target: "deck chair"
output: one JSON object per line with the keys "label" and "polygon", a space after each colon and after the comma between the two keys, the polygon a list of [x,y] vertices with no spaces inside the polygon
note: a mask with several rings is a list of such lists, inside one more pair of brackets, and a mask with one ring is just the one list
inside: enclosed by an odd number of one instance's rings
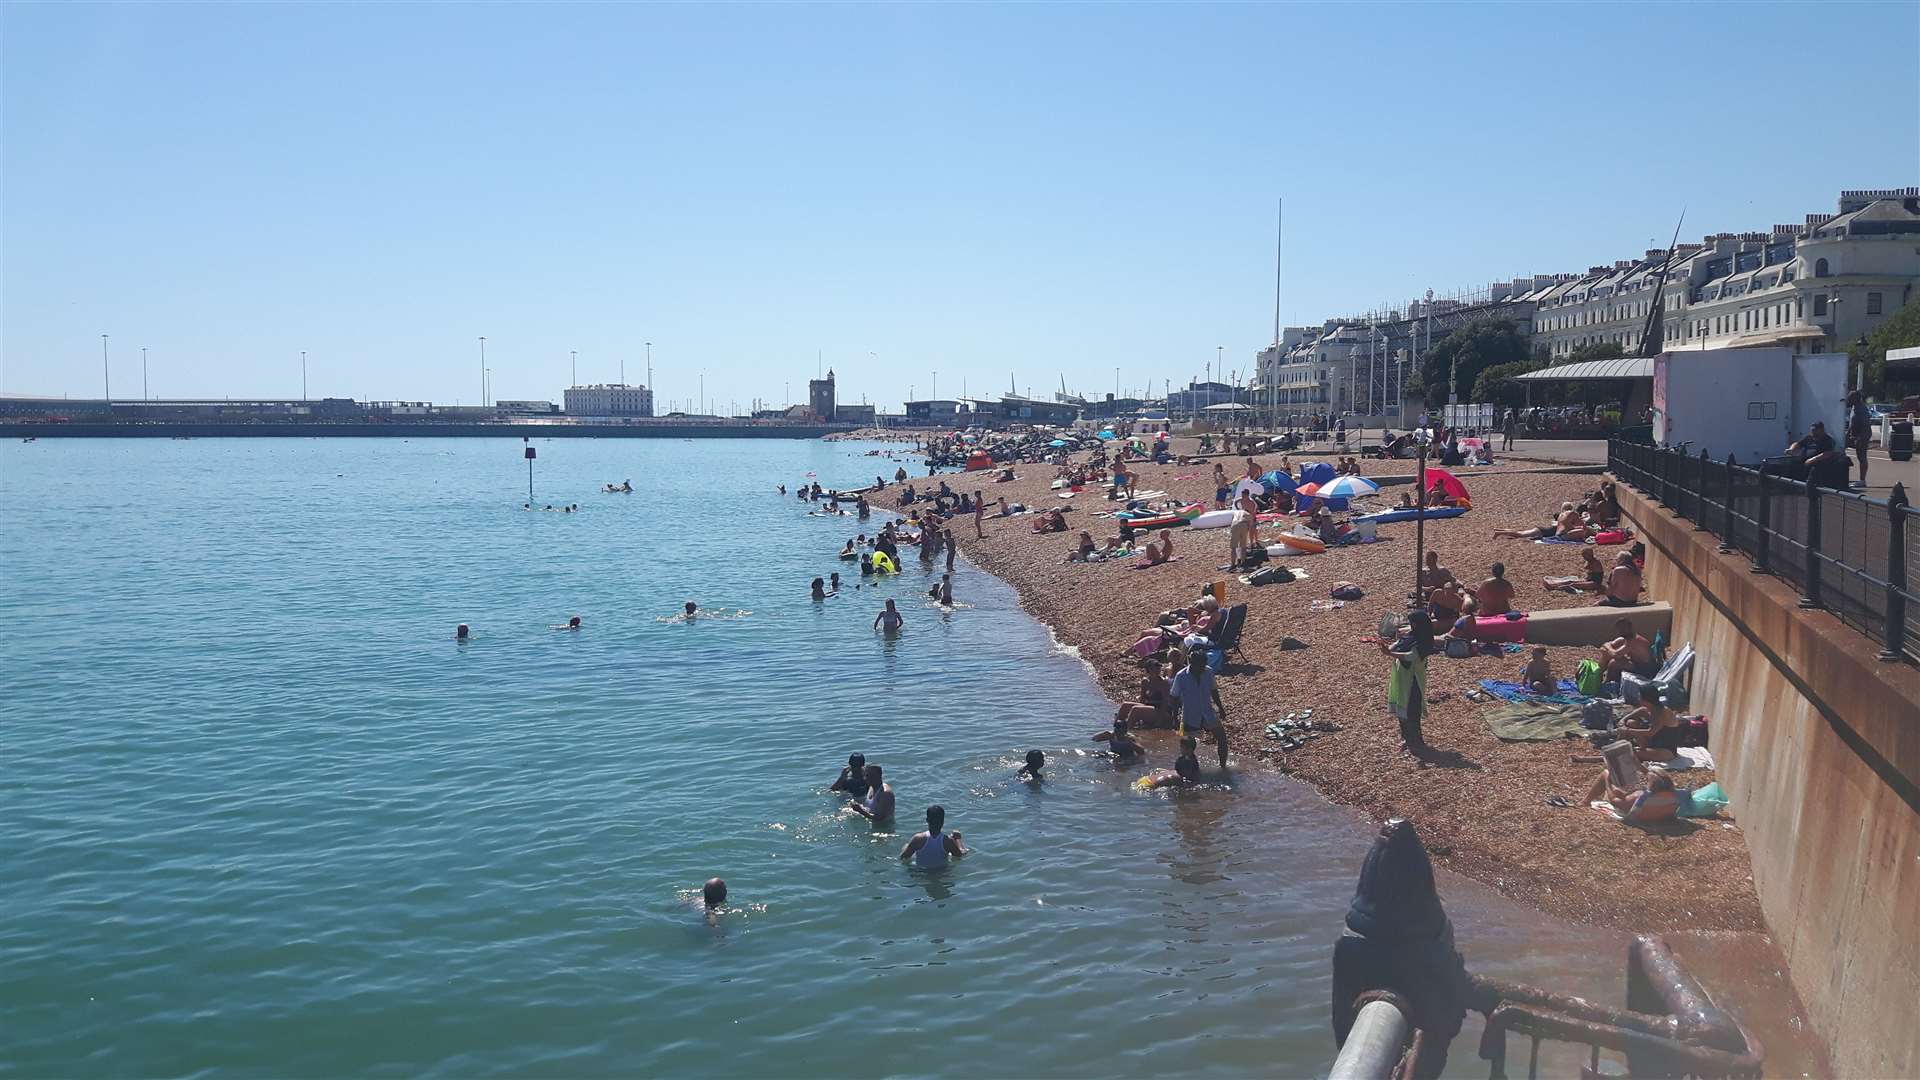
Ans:
{"label": "deck chair", "polygon": [[1246,659],[1240,645],[1246,619],[1248,604],[1242,603],[1229,608],[1219,634],[1212,638],[1212,647],[1221,651],[1223,655],[1239,654],[1242,660]]}

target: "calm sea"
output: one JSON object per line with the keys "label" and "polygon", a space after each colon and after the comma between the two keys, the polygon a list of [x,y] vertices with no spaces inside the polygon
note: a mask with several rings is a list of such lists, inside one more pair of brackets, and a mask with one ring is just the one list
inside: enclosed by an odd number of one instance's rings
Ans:
{"label": "calm sea", "polygon": [[[0,895],[0,1071],[26,1075],[606,1074],[808,1076],[926,1075],[1313,1074],[1331,1062],[1328,957],[1371,830],[1292,782],[1249,769],[1227,790],[1149,796],[1085,749],[1110,714],[1085,668],[1020,611],[1010,589],[961,564],[953,613],[929,609],[917,560],[901,579],[814,604],[806,592],[847,538],[880,523],[810,516],[775,483],[854,484],[895,468],[858,445],[764,441],[537,441],[536,500],[579,503],[579,514],[522,511],[527,479],[518,441],[51,440],[0,447]],[[1442,887],[1474,968],[1614,998],[1623,942],[1548,922],[1452,877]],[[825,788],[850,750],[883,764],[900,797],[899,826],[881,830],[843,814]],[[936,801],[976,854],[939,877],[905,871],[894,856]],[[709,927],[687,901],[710,875],[728,879],[738,909]],[[901,601],[907,632],[888,642],[869,629],[884,597]],[[1054,761],[1038,788],[1011,778],[1030,747]],[[734,618],[669,622],[687,598]],[[1451,1071],[1484,1076],[1463,1035]],[[632,478],[634,495],[600,495],[600,484]],[[549,630],[579,613],[583,632]]]}

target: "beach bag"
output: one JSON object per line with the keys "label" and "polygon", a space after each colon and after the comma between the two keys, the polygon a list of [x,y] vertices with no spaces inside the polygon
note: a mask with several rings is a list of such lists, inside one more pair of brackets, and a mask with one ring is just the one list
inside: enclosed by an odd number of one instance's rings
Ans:
{"label": "beach bag", "polygon": [[1256,571],[1249,579],[1248,583],[1253,586],[1261,586],[1277,583],[1291,583],[1294,579],[1292,573],[1284,567],[1276,566],[1266,566]]}
{"label": "beach bag", "polygon": [[1342,582],[1335,585],[1331,591],[1331,598],[1344,601],[1356,601],[1363,598],[1365,594],[1361,588],[1349,582]]}
{"label": "beach bag", "polygon": [[1597,545],[1614,545],[1626,543],[1630,538],[1631,534],[1624,530],[1614,529],[1603,531],[1595,535],[1593,542]]}
{"label": "beach bag", "polygon": [[1256,544],[1248,549],[1242,557],[1241,568],[1250,570],[1255,569],[1268,561],[1269,556],[1264,546]]}
{"label": "beach bag", "polygon": [[1686,796],[1679,811],[1680,815],[1686,817],[1708,817],[1715,816],[1728,805],[1730,801],[1717,781],[1683,794]]}
{"label": "beach bag", "polygon": [[1709,746],[1709,721],[1704,715],[1682,718],[1681,724],[1680,747],[1699,747],[1704,748]]}
{"label": "beach bag", "polygon": [[1596,700],[1586,702],[1582,705],[1580,723],[1584,729],[1603,731],[1610,730],[1614,724],[1613,707],[1609,702]]}
{"label": "beach bag", "polygon": [[1473,654],[1473,644],[1467,640],[1456,638],[1449,638],[1446,642],[1444,647],[1445,655],[1451,658],[1470,658]]}
{"label": "beach bag", "polygon": [[1603,682],[1603,673],[1599,664],[1594,659],[1586,659],[1581,661],[1575,672],[1574,680],[1579,693],[1586,696],[1598,695]]}

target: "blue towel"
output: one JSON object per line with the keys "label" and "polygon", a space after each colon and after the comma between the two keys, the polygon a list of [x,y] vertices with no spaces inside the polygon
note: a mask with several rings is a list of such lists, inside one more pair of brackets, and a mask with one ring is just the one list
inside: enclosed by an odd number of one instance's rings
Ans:
{"label": "blue towel", "polygon": [[1542,701],[1569,704],[1579,704],[1588,699],[1581,695],[1573,680],[1564,678],[1558,682],[1559,694],[1545,695],[1528,690],[1524,684],[1513,681],[1494,679],[1482,679],[1479,684],[1484,691],[1502,700],[1509,701]]}

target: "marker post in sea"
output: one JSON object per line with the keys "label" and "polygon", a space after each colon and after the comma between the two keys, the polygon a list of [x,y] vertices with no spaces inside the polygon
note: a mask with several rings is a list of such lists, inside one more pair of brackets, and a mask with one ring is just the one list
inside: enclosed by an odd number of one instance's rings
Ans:
{"label": "marker post in sea", "polygon": [[523,435],[524,455],[527,462],[528,474],[528,500],[529,506],[534,499],[533,486],[533,463],[536,457],[536,449],[531,446],[529,437]]}

